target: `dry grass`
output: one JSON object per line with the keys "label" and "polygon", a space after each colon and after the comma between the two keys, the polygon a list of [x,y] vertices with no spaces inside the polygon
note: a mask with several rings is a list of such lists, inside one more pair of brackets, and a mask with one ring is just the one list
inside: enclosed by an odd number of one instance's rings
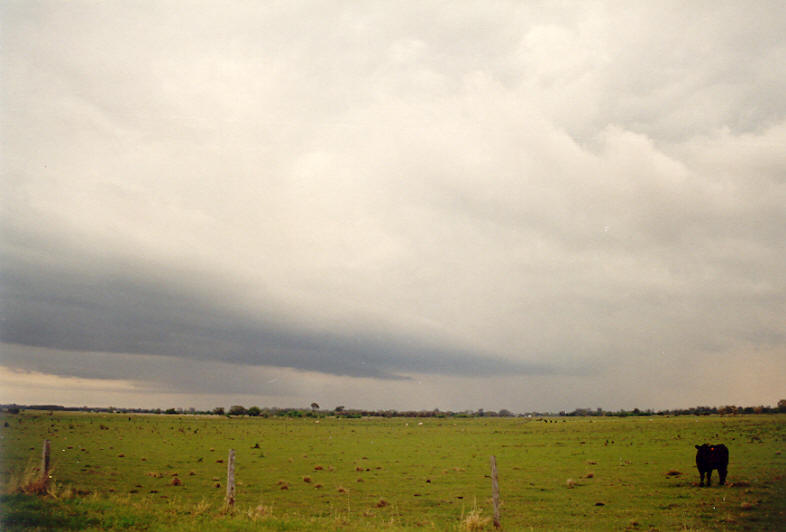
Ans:
{"label": "dry grass", "polygon": [[6,491],[10,494],[17,493],[21,493],[29,495],[47,495],[54,484],[50,482],[53,470],[51,470],[47,478],[43,477],[40,472],[40,468],[36,467],[33,462],[29,462],[22,472],[10,475],[7,483]]}
{"label": "dry grass", "polygon": [[49,490],[49,479],[42,478],[38,478],[25,483],[19,487],[18,491],[25,494],[30,495],[46,495]]}
{"label": "dry grass", "polygon": [[203,498],[200,502],[195,505],[192,511],[192,515],[197,516],[205,514],[209,510],[211,506],[210,502]]}
{"label": "dry grass", "polygon": [[482,509],[477,507],[477,500],[475,500],[472,510],[462,520],[460,529],[469,531],[484,530],[488,529],[490,527],[492,520],[490,517],[482,517]]}
{"label": "dry grass", "polygon": [[54,469],[50,469],[47,477],[45,479],[40,472],[40,468],[35,466],[30,462],[22,472],[10,475],[6,484],[6,492],[9,494],[15,494],[19,493],[27,495],[44,496],[56,499],[68,499],[72,498],[76,495],[76,491],[70,486],[64,486],[56,482],[53,478]]}
{"label": "dry grass", "polygon": [[273,516],[273,507],[260,504],[255,507],[251,508],[247,511],[247,517],[252,521],[256,521],[262,519],[269,518]]}

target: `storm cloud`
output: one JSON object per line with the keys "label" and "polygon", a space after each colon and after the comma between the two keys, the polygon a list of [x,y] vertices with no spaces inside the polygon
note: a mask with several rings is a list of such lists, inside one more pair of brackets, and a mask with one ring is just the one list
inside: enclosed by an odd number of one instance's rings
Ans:
{"label": "storm cloud", "polygon": [[[121,268],[88,274],[55,268],[45,269],[39,264],[14,265],[12,258],[4,257],[3,298],[9,308],[4,317],[3,342],[75,351],[133,354],[155,354],[194,360],[287,367],[340,375],[403,379],[401,372],[433,373],[482,376],[504,373],[552,373],[554,367],[493,358],[448,345],[368,330],[354,331],[313,330],[297,323],[287,323],[275,315],[266,315],[263,310],[253,313],[233,308],[232,293],[223,298],[214,294],[215,303],[206,297],[199,297],[197,286],[186,291],[173,280],[162,282],[129,274],[123,277]],[[70,374],[82,365],[57,366],[57,374]],[[84,367],[73,376],[107,378],[111,375],[89,375]],[[18,359],[15,366],[24,366]],[[114,372],[122,374],[119,366]]]}
{"label": "storm cloud", "polygon": [[[638,5],[610,2],[575,5],[506,3],[375,3],[198,4],[186,9],[174,3],[11,2],[2,9],[2,196],[0,262],[2,364],[21,380],[27,371],[70,378],[132,380],[139,390],[221,395],[252,394],[277,369],[288,372],[288,385],[263,395],[306,399],[296,384],[298,372],[344,404],[407,395],[400,407],[464,407],[461,392],[507,378],[492,401],[513,409],[578,407],[565,399],[601,406],[676,406],[701,403],[778,401],[773,375],[786,375],[786,210],[786,77],[785,8],[782,2]],[[711,364],[728,383],[690,385],[689,373]],[[177,378],[183,364],[192,364],[192,377]],[[668,404],[658,404],[658,390],[669,390]],[[746,359],[758,361],[746,372],[738,371]]]}

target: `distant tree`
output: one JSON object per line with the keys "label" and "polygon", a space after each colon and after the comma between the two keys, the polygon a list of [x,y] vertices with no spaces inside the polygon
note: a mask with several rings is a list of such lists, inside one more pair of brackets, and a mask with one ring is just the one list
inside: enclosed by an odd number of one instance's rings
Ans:
{"label": "distant tree", "polygon": [[170,408],[164,411],[165,414],[171,414],[169,415],[175,414],[177,413],[175,408]]}
{"label": "distant tree", "polygon": [[341,405],[335,407],[335,411],[336,413],[340,413],[344,411],[345,410],[345,406]]}
{"label": "distant tree", "polygon": [[778,411],[781,412],[786,412],[786,399],[783,399],[779,400],[777,405],[778,407]]}
{"label": "distant tree", "polygon": [[253,417],[259,416],[261,412],[260,408],[256,406],[253,406],[248,408],[247,413],[250,416],[255,416]]}
{"label": "distant tree", "polygon": [[506,409],[501,409],[499,412],[499,416],[502,417],[512,417],[513,415],[514,414],[510,411]]}
{"label": "distant tree", "polygon": [[317,411],[319,408],[319,404],[315,402],[314,402],[310,404],[312,411]]}
{"label": "distant tree", "polygon": [[225,414],[225,410],[224,407],[215,407],[212,412],[213,414],[218,415],[223,415]]}
{"label": "distant tree", "polygon": [[238,415],[236,416],[245,415],[246,413],[246,408],[241,405],[232,405],[229,410],[228,414],[231,415]]}

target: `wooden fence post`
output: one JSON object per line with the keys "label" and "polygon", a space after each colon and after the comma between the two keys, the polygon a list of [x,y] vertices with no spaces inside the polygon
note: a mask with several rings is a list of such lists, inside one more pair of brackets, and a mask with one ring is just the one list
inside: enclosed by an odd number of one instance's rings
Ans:
{"label": "wooden fence post", "polygon": [[228,457],[227,474],[227,481],[226,504],[227,507],[233,507],[235,500],[235,470],[234,466],[235,456],[235,450],[230,448]]}
{"label": "wooden fence post", "polygon": [[41,470],[41,481],[45,490],[48,485],[49,480],[50,458],[50,440],[44,440],[43,445],[42,455]]}
{"label": "wooden fence post", "polygon": [[499,491],[496,460],[494,454],[490,458],[492,486],[492,498],[494,510],[493,521],[494,528],[501,529],[499,506]]}

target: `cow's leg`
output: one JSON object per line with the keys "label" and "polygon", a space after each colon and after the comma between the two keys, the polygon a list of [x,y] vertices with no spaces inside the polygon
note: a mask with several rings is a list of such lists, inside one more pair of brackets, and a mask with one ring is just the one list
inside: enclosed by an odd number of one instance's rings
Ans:
{"label": "cow's leg", "polygon": [[711,481],[712,469],[708,469],[706,473],[706,486],[711,486]]}
{"label": "cow's leg", "polygon": [[724,466],[723,468],[719,468],[719,473],[720,479],[719,484],[724,486],[726,478],[727,474],[727,470]]}
{"label": "cow's leg", "polygon": [[700,484],[698,485],[703,486],[704,484],[704,477],[705,473],[704,471],[700,469],[699,471],[700,475]]}

